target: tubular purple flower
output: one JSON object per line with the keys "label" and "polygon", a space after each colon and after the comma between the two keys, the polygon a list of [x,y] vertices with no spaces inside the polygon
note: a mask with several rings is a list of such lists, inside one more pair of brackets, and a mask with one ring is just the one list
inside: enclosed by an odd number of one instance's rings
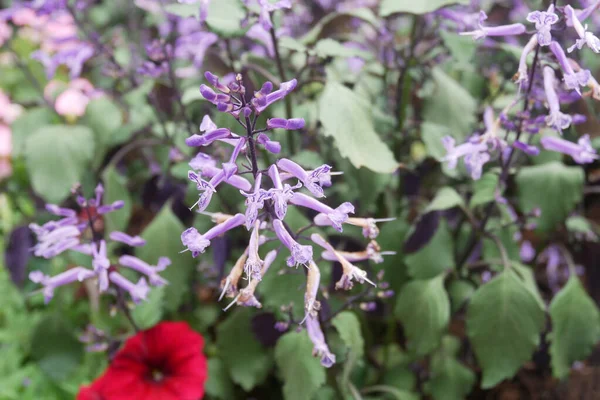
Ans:
{"label": "tubular purple flower", "polygon": [[121,200],[118,200],[112,203],[113,204],[99,206],[96,211],[97,211],[97,213],[102,215],[111,212],[118,210],[124,207],[125,203]]}
{"label": "tubular purple flower", "polygon": [[74,210],[66,208],[59,207],[58,205],[50,204],[46,204],[45,209],[49,212],[57,216],[68,217],[76,217],[78,213]]}
{"label": "tubular purple flower", "polygon": [[549,110],[549,114],[545,119],[547,125],[559,131],[560,131],[569,127],[572,119],[571,116],[561,113],[559,100],[554,87],[555,81],[555,74],[553,69],[548,66],[543,67],[544,88]]}
{"label": "tubular purple flower", "polygon": [[[257,114],[259,114],[267,108],[271,104],[282,99],[295,89],[297,85],[297,79],[293,79],[287,82],[283,82],[278,90],[270,93],[266,95],[260,97],[256,97],[256,92],[254,98],[252,99],[252,103],[254,107]],[[262,90],[257,93],[262,93]]]}
{"label": "tubular purple flower", "polygon": [[50,221],[42,226],[33,223],[28,226],[36,234],[38,242],[33,248],[34,255],[46,258],[51,258],[67,250],[76,246],[80,243],[80,232],[79,228],[75,226],[77,220],[73,218],[66,218],[58,222]]}
{"label": "tubular purple flower", "polygon": [[587,25],[584,27],[577,16],[574,9],[568,4],[564,9],[566,15],[568,19],[577,33],[579,37],[574,45],[568,48],[567,51],[570,53],[576,48],[580,50],[586,45],[596,53],[600,53],[600,39],[593,34],[587,30]]}
{"label": "tubular purple flower", "polygon": [[544,149],[561,153],[571,156],[577,164],[582,164],[591,163],[598,158],[596,151],[591,145],[589,135],[586,134],[579,139],[577,144],[557,137],[545,136],[541,139],[541,143]]}
{"label": "tubular purple flower", "polygon": [[524,240],[526,241],[523,241],[520,247],[520,259],[525,262],[529,262],[533,260],[536,254],[535,250],[532,245],[530,241]]}
{"label": "tubular purple flower", "polygon": [[[209,156],[203,153],[198,153],[189,163],[190,167],[200,172],[204,175],[211,178],[222,173],[222,169],[216,167],[216,162]],[[225,182],[238,189],[248,191],[252,189],[251,183],[246,179],[238,175],[232,175],[231,177],[226,179]]]}
{"label": "tubular purple flower", "polygon": [[339,251],[333,252],[328,250],[323,252],[321,255],[324,259],[331,261],[338,261],[338,256],[341,256],[351,263],[363,261],[370,260],[376,263],[380,263],[383,262],[383,256],[388,255],[394,255],[397,253],[394,251],[382,251],[378,243],[374,241],[371,241],[365,250],[358,252],[351,252]]}
{"label": "tubular purple flower", "polygon": [[[583,21],[589,17],[600,5],[600,1],[596,0],[596,1],[592,3],[584,9],[582,10],[575,10],[575,14],[577,17],[579,21]],[[567,13],[565,13],[567,26],[573,26],[573,21],[572,21]]]}
{"label": "tubular purple flower", "polygon": [[288,184],[282,184],[278,169],[276,165],[271,165],[268,171],[268,173],[273,183],[274,188],[269,189],[270,195],[274,205],[274,210],[277,218],[283,220],[285,217],[287,210],[287,204],[294,194],[293,190],[300,188],[302,186],[300,182],[293,187]]}
{"label": "tubular purple flower", "polygon": [[270,129],[275,129],[298,130],[304,128],[305,122],[303,118],[284,119],[282,118],[272,118],[267,120],[267,127]]}
{"label": "tubular purple flower", "polygon": [[109,237],[111,240],[120,242],[132,247],[140,247],[146,244],[145,240],[139,236],[131,236],[123,232],[114,231],[110,233]]}
{"label": "tubular purple flower", "polygon": [[[328,206],[311,197],[308,196],[301,193],[295,193],[289,202],[298,206],[309,208],[324,214],[329,221],[328,225],[332,226],[341,233],[343,230],[342,224],[347,221],[349,213],[354,213],[354,206],[348,202],[343,203],[335,209]],[[321,222],[325,222],[322,219]]]}
{"label": "tubular purple flower", "polygon": [[191,251],[193,258],[204,252],[206,248],[210,245],[210,240],[244,223],[245,219],[244,215],[239,213],[212,228],[203,235],[201,235],[194,227],[186,229],[181,235],[182,244],[187,248],[183,251]]}
{"label": "tubular purple flower", "polygon": [[230,130],[225,128],[220,128],[205,133],[201,135],[195,134],[185,140],[186,145],[193,147],[206,146],[210,144],[216,140],[221,139],[227,138],[231,136]]}
{"label": "tubular purple flower", "polygon": [[576,73],[573,69],[561,46],[553,40],[550,45],[550,49],[557,59],[558,63],[559,63],[563,72],[565,86],[569,89],[577,91],[577,93],[581,94],[579,87],[587,85],[587,84],[591,77],[591,74],[589,70],[581,70]]}
{"label": "tubular purple flower", "polygon": [[321,307],[320,302],[316,300],[318,293],[320,282],[320,271],[318,267],[314,261],[311,261],[307,269],[307,281],[305,295],[305,315],[304,319],[299,323],[301,324],[305,322],[307,318],[312,317],[316,318],[318,316],[318,312]]}
{"label": "tubular purple flower", "polygon": [[230,93],[230,89],[225,85],[220,82],[218,76],[213,74],[209,71],[205,71],[204,75],[208,82],[214,87],[224,93]]}
{"label": "tubular purple flower", "polygon": [[542,46],[548,46],[552,39],[551,33],[552,25],[558,22],[559,18],[554,12],[554,6],[552,3],[546,11],[534,11],[528,14],[527,19],[528,22],[535,23],[535,25],[537,32],[538,43]]}
{"label": "tubular purple flower", "polygon": [[291,6],[291,0],[280,0],[272,4],[269,0],[257,0],[260,7],[259,20],[260,23],[265,30],[268,31],[273,27],[270,14],[274,11],[285,8],[290,10]]}
{"label": "tubular purple flower", "polygon": [[228,103],[231,99],[230,95],[222,94],[218,94],[213,90],[209,87],[203,84],[200,87],[200,92],[203,97],[208,101],[216,105],[219,103]]}
{"label": "tubular purple flower", "polygon": [[295,241],[284,226],[281,220],[276,219],[272,222],[275,233],[279,239],[289,250],[291,254],[286,261],[286,264],[290,267],[296,266],[300,264],[305,265],[312,261],[313,253],[312,246],[301,245]]}
{"label": "tubular purple flower", "polygon": [[147,276],[150,284],[154,286],[163,286],[169,283],[157,273],[166,269],[171,263],[170,259],[166,257],[160,257],[156,266],[152,266],[136,257],[128,255],[124,255],[119,258],[119,264],[132,269]]}
{"label": "tubular purple flower", "polygon": [[456,168],[459,157],[464,157],[465,165],[474,180],[478,180],[481,177],[483,165],[490,159],[490,155],[488,153],[488,147],[486,143],[478,141],[477,138],[468,141],[456,147],[455,146],[455,140],[450,136],[446,136],[442,138],[443,144],[447,151],[447,155],[441,160],[448,162],[448,167],[452,169]]}
{"label": "tubular purple flower", "polygon": [[528,82],[529,78],[527,67],[527,58],[530,53],[537,47],[538,43],[538,35],[533,35],[523,49],[520,58],[519,64],[518,71],[514,79],[516,83],[522,86]]}
{"label": "tubular purple flower", "polygon": [[107,252],[106,243],[103,239],[98,243],[94,243],[92,249],[92,265],[94,272],[98,278],[99,290],[101,293],[107,290],[109,285],[108,278],[108,270],[110,266],[110,262],[107,256]]}
{"label": "tubular purple flower", "polygon": [[516,141],[511,145],[515,148],[518,149],[531,156],[536,156],[539,154],[540,150],[535,146],[526,144],[526,143],[520,141]]}
{"label": "tubular purple flower", "polygon": [[306,327],[308,335],[313,344],[313,356],[319,357],[321,363],[324,367],[329,368],[336,362],[336,357],[329,349],[326,342],[317,317],[309,316],[306,320]]}
{"label": "tubular purple flower", "polygon": [[270,140],[270,139],[267,134],[262,133],[260,134],[259,134],[256,140],[259,144],[263,145],[268,152],[275,154],[279,154],[281,151],[281,146],[279,142]]}
{"label": "tubular purple flower", "polygon": [[[356,226],[362,227],[362,233],[365,238],[374,239],[379,235],[379,230],[376,223],[381,222],[386,222],[393,221],[397,218],[381,218],[377,219],[371,218],[359,218],[351,217],[347,219],[346,223]],[[322,216],[317,215],[314,220],[317,225],[321,225],[322,222],[324,226],[325,225],[330,225],[324,221]],[[318,216],[319,221],[316,220]]]}
{"label": "tubular purple flower", "polygon": [[240,191],[241,194],[246,197],[245,203],[246,208],[245,219],[246,217],[245,225],[248,231],[253,226],[258,217],[258,211],[264,207],[264,201],[270,198],[270,192],[267,191],[261,188],[262,176],[260,172],[256,178],[255,182],[254,191],[251,193],[247,193],[243,191]]}
{"label": "tubular purple flower", "polygon": [[328,180],[330,181],[330,176],[331,166],[325,164],[310,172],[306,171],[298,164],[286,158],[283,158],[277,161],[277,166],[282,170],[287,172],[301,181],[308,190],[317,198],[324,197],[324,193],[322,187],[324,182]]}
{"label": "tubular purple flower", "polygon": [[248,257],[244,265],[244,271],[249,280],[255,280],[260,281],[262,277],[263,260],[261,260],[258,251],[259,247],[260,225],[260,221],[256,220],[253,223],[253,228],[250,239],[248,247]]}
{"label": "tubular purple flower", "polygon": [[145,300],[150,290],[145,279],[141,277],[138,282],[135,284],[117,272],[114,271],[109,274],[110,281],[120,288],[128,292],[135,304],[142,302],[141,301]]}
{"label": "tubular purple flower", "polygon": [[199,128],[201,132],[206,132],[211,131],[217,129],[217,126],[212,120],[208,114],[206,114],[203,118],[202,120]]}
{"label": "tubular purple flower", "polygon": [[507,25],[498,26],[494,27],[484,27],[483,22],[488,18],[486,14],[482,9],[479,14],[479,24],[478,22],[479,29],[474,31],[466,32],[461,32],[460,35],[464,35],[473,36],[474,40],[482,39],[488,36],[506,36],[519,35],[525,33],[526,29],[524,25],[519,23]]}
{"label": "tubular purple flower", "polygon": [[57,287],[69,284],[77,281],[81,282],[96,275],[93,272],[83,267],[76,267],[51,277],[39,271],[33,271],[29,274],[29,278],[32,282],[40,284],[44,286],[43,292],[46,305],[53,298],[54,291]]}
{"label": "tubular purple flower", "polygon": [[192,171],[188,171],[188,178],[192,181],[196,183],[198,191],[199,190],[203,192],[199,197],[198,201],[189,208],[193,209],[197,204],[200,212],[204,211],[208,206],[212,197],[212,194],[216,192],[215,185],[218,185],[221,181],[225,179],[225,173],[221,170],[220,172],[211,178],[210,183],[200,178],[196,173]]}

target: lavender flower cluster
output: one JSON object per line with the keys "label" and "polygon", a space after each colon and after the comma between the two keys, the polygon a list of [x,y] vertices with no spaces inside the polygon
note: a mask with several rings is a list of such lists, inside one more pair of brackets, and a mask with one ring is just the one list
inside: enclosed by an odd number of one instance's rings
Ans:
{"label": "lavender flower cluster", "polygon": [[[559,33],[565,41],[572,43],[567,49],[567,54],[587,47],[595,53],[600,53],[600,40],[582,24],[598,6],[598,1],[584,9],[577,10],[570,6],[556,7],[552,3],[546,11],[533,11],[528,13],[526,20],[535,25],[535,32],[529,39],[523,49],[518,68],[514,79],[520,88],[514,100],[496,116],[491,106],[486,109],[483,117],[485,128],[484,133],[472,135],[465,143],[457,145],[451,136],[444,137],[443,141],[447,154],[444,158],[450,168],[455,168],[461,157],[472,178],[476,180],[481,177],[484,165],[493,158],[498,158],[505,164],[515,149],[535,157],[541,150],[532,143],[536,134],[543,133],[539,143],[543,149],[568,155],[578,164],[591,163],[599,157],[592,146],[588,135],[581,136],[576,143],[551,134],[544,134],[543,129],[549,128],[560,133],[574,124],[585,122],[585,116],[561,113],[561,105],[568,105],[582,96],[589,96],[600,101],[600,86],[589,70],[583,68],[573,59],[567,56],[562,46],[552,34]],[[484,24],[487,14],[480,10],[477,29],[460,33],[478,39],[522,35],[527,33],[526,26],[520,23],[491,27]],[[537,113],[527,111],[516,115],[521,119],[516,123],[507,116],[524,95],[539,106],[545,105],[547,112]],[[445,10],[445,16],[465,26],[470,26],[471,16]],[[541,66],[534,65],[528,69],[528,55],[535,51],[535,60],[542,57],[543,62]],[[502,130],[517,132],[515,140],[509,140],[508,134],[502,135]],[[552,29],[563,21],[567,29],[557,32]],[[537,54],[544,48],[550,49],[547,54]],[[526,140],[521,137],[523,132],[529,134]],[[586,86],[590,91],[581,93]]]}
{"label": "lavender flower cluster", "polygon": [[[287,226],[285,219],[290,204],[318,212],[313,221],[314,226],[330,226],[342,233],[344,223],[363,228],[363,235],[371,241],[363,252],[345,252],[336,250],[325,238],[315,233],[310,236],[310,241],[323,249],[322,258],[342,264],[342,277],[336,284],[336,289],[350,290],[356,282],[376,285],[367,277],[367,273],[352,263],[365,260],[382,261],[382,256],[394,252],[383,252],[375,240],[379,232],[376,223],[389,219],[353,218],[354,206],[348,201],[334,208],[318,200],[325,197],[323,188],[331,185],[331,167],[327,164],[308,171],[290,159],[281,158],[264,170],[259,169],[257,161],[257,145],[271,153],[279,154],[281,145],[266,134],[274,129],[297,130],[304,128],[304,120],[296,118],[289,119],[273,118],[266,120],[266,128],[256,129],[257,120],[267,107],[288,95],[297,85],[296,79],[281,84],[275,91],[271,82],[267,82],[249,98],[240,74],[227,84],[208,71],[204,75],[212,87],[201,85],[200,91],[204,98],[215,105],[219,111],[232,115],[245,131],[245,135],[238,135],[225,128],[219,128],[205,115],[200,128],[203,134],[190,136],[186,141],[189,146],[202,147],[217,141],[233,146],[230,157],[218,167],[215,159],[201,151],[189,164],[193,170],[188,173],[189,179],[195,183],[200,193],[196,206],[199,212],[205,212],[219,184],[228,184],[238,189],[245,198],[245,214],[209,213],[216,225],[203,234],[193,227],[182,232],[181,241],[194,258],[204,252],[214,238],[242,225],[251,232],[247,248],[222,283],[221,297],[234,298],[226,309],[234,305],[262,307],[255,295],[255,289],[277,256],[278,250],[269,251],[263,259],[259,253],[260,246],[269,240],[276,239],[290,252],[286,262],[289,267],[303,266],[308,269],[304,308],[307,331],[314,344],[314,353],[320,357],[323,365],[329,367],[336,361],[325,342],[318,318],[320,304],[317,299],[320,282],[320,270],[314,260],[313,245],[302,243],[302,238]],[[239,170],[237,162],[243,152],[252,164],[248,170]],[[239,287],[240,279],[244,274],[248,283],[244,288]],[[254,178],[253,184],[243,177],[244,173],[251,173]],[[265,174],[270,179],[271,187],[265,187]],[[310,195],[299,192],[303,186]]]}
{"label": "lavender flower cluster", "polygon": [[[148,283],[153,286],[161,286],[169,283],[158,274],[172,263],[168,258],[161,256],[154,267],[136,257],[129,255],[122,255],[119,259],[119,266],[128,268],[144,275],[135,284],[117,271],[119,267],[112,264],[107,253],[107,243],[97,230],[103,226],[103,215],[121,209],[124,205],[124,201],[116,201],[111,204],[102,204],[102,198],[105,191],[100,183],[95,190],[95,198],[86,199],[80,192],[75,199],[81,211],[50,204],[45,205],[49,213],[63,218],[50,221],[41,226],[34,223],[30,224],[30,228],[37,237],[38,242],[33,249],[34,254],[47,259],[55,257],[68,250],[91,256],[91,269],[83,266],[78,266],[51,277],[39,270],[32,271],[29,276],[30,280],[43,286],[43,293],[46,304],[52,299],[56,288],[76,282],[91,280],[97,281],[99,293],[108,291],[111,283],[119,290],[128,292],[135,304],[145,300],[150,290]],[[123,232],[113,231],[108,233],[109,240],[133,247],[145,246],[145,240],[138,236],[131,236]]]}

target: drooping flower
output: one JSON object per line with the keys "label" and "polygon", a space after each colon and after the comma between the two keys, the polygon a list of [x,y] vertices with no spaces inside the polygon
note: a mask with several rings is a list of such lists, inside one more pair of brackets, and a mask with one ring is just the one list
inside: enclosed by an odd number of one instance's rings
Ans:
{"label": "drooping flower", "polygon": [[556,41],[552,41],[550,45],[550,49],[557,59],[557,60],[560,65],[563,72],[563,78],[566,88],[577,91],[577,93],[581,94],[579,87],[586,86],[591,77],[591,72],[588,70],[582,70],[575,72],[561,46]]}
{"label": "drooping flower", "polygon": [[306,319],[306,327],[308,335],[313,344],[313,356],[319,357],[321,363],[324,367],[329,368],[336,362],[336,357],[329,349],[317,317],[310,315]]}
{"label": "drooping flower", "polygon": [[204,385],[207,378],[207,363],[202,351],[204,344],[203,337],[191,329],[187,323],[164,321],[149,329],[140,332],[126,341],[123,347],[115,356],[104,374],[88,386],[81,388],[77,396],[77,400],[123,400],[127,399],[168,400],[198,400],[204,396]]}
{"label": "drooping flower", "polygon": [[540,46],[548,46],[552,39],[551,33],[552,25],[558,22],[559,18],[554,12],[554,6],[552,3],[546,11],[534,11],[528,14],[527,19],[528,22],[535,23],[537,34],[538,42]]}
{"label": "drooping flower", "polygon": [[561,153],[571,156],[576,163],[580,164],[593,163],[598,157],[596,150],[592,147],[589,135],[586,134],[579,139],[577,144],[561,138],[549,136],[544,136],[540,141],[544,149]]}
{"label": "drooping flower", "polygon": [[257,114],[259,114],[264,111],[267,107],[275,102],[280,100],[286,97],[290,92],[294,90],[297,85],[297,79],[291,79],[293,80],[281,83],[280,88],[274,92],[270,92],[270,89],[268,94],[264,94],[263,89],[265,89],[265,85],[259,92],[255,92],[255,97],[251,100]]}
{"label": "drooping flower", "polygon": [[571,46],[566,50],[570,53],[576,48],[580,50],[586,45],[596,53],[600,53],[600,40],[592,33],[587,30],[587,25],[584,27],[580,21],[573,8],[568,4],[564,9],[566,15],[568,15],[568,19],[577,33],[579,37],[574,45]]}
{"label": "drooping flower", "polygon": [[381,251],[381,247],[379,245],[376,241],[372,240],[368,245],[366,249],[362,251],[358,252],[354,252],[336,251],[336,253],[328,250],[322,253],[322,257],[327,260],[332,261],[338,261],[338,257],[341,256],[351,263],[363,261],[367,260],[371,260],[376,263],[380,263],[383,262],[383,255],[394,255],[397,253],[394,251]]}
{"label": "drooping flower", "polygon": [[145,240],[139,236],[131,236],[122,232],[114,231],[109,234],[109,237],[111,240],[120,242],[132,247],[140,247],[146,244]]}
{"label": "drooping flower", "polygon": [[330,176],[331,166],[325,164],[310,172],[305,170],[298,164],[288,159],[283,158],[277,161],[277,165],[280,169],[289,173],[301,181],[306,188],[316,197],[324,197],[324,193],[322,188],[323,182],[329,179],[330,181]]}
{"label": "drooping flower", "polygon": [[484,21],[488,18],[486,14],[482,9],[479,14],[479,20],[478,27],[480,28],[474,31],[466,32],[461,32],[460,35],[464,35],[473,36],[474,40],[482,39],[488,36],[506,36],[519,35],[525,33],[526,29],[524,25],[519,23],[507,25],[498,26],[494,27],[487,27],[483,26]]}
{"label": "drooping flower", "polygon": [[567,128],[571,125],[572,117],[567,115],[560,112],[560,103],[554,87],[555,81],[555,74],[553,69],[548,66],[543,67],[544,89],[549,110],[549,114],[545,119],[547,125],[559,131]]}
{"label": "drooping flower", "polygon": [[[365,238],[374,239],[379,235],[379,229],[376,224],[380,222],[386,222],[393,221],[397,218],[365,218],[349,217],[346,221],[346,223],[357,226],[362,227],[362,233]],[[320,225],[321,220],[318,215],[315,219],[315,224]],[[319,218],[319,221],[316,219]]]}
{"label": "drooping flower", "polygon": [[262,174],[259,173],[256,177],[254,189],[253,193],[247,193],[240,191],[246,198],[245,204],[246,206],[246,212],[245,214],[246,218],[245,225],[248,230],[253,226],[258,217],[258,211],[264,207],[264,202],[270,198],[271,194],[270,192],[266,190],[261,188]]}
{"label": "drooping flower", "polygon": [[210,240],[238,226],[242,225],[245,221],[245,216],[239,213],[208,230],[204,235],[200,234],[196,228],[189,228],[181,234],[181,238],[182,244],[187,248],[183,251],[191,251],[193,257],[197,257],[201,252],[202,254],[210,244]]}
{"label": "drooping flower", "polygon": [[528,42],[524,47],[521,54],[519,63],[518,72],[515,74],[514,81],[522,87],[528,83],[529,77],[527,66],[527,58],[530,53],[537,47],[538,43],[538,35],[533,35]]}
{"label": "drooping flower", "polygon": [[269,31],[273,26],[271,19],[271,13],[277,10],[284,9],[290,9],[292,6],[290,0],[279,0],[273,3],[268,0],[257,0],[257,2],[260,7],[259,22],[265,30]]}
{"label": "drooping flower", "polygon": [[29,278],[32,282],[40,284],[43,286],[43,290],[44,300],[47,305],[54,295],[54,290],[59,287],[70,284],[76,281],[81,282],[95,276],[94,272],[83,267],[76,267],[51,277],[39,271],[33,271],[29,274]]}
{"label": "drooping flower", "polygon": [[132,269],[147,276],[150,284],[154,286],[163,286],[169,283],[157,273],[164,271],[171,263],[170,259],[166,257],[160,257],[156,265],[157,266],[152,266],[136,257],[128,255],[124,255],[119,258],[119,264]]}
{"label": "drooping flower", "polygon": [[302,245],[300,244],[292,237],[283,224],[281,220],[277,219],[273,221],[273,227],[276,234],[279,239],[289,250],[291,254],[286,261],[287,265],[291,267],[299,265],[306,265],[313,259],[313,250],[312,246]]}
{"label": "drooping flower", "polygon": [[333,227],[341,233],[343,230],[342,224],[346,222],[350,213],[354,214],[354,206],[348,202],[343,203],[335,209],[328,206],[313,198],[301,193],[294,193],[293,197],[289,201],[295,205],[312,209],[322,214],[319,218],[319,224],[323,225],[327,224]]}
{"label": "drooping flower", "polygon": [[303,185],[299,182],[296,186],[291,186],[288,184],[282,184],[281,178],[278,169],[276,165],[272,165],[268,171],[269,176],[273,182],[274,188],[269,189],[270,195],[274,205],[274,210],[277,218],[283,220],[287,212],[287,207],[289,200],[293,197],[294,193],[293,190],[300,188]]}

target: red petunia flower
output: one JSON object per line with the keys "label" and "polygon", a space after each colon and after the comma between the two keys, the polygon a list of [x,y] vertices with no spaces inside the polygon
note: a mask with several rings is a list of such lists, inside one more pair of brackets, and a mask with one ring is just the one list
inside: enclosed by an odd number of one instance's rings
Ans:
{"label": "red petunia flower", "polygon": [[105,373],[89,386],[81,388],[76,400],[198,400],[204,396],[204,386],[207,376],[207,363],[202,351],[204,343],[202,336],[193,330],[184,322],[162,322],[152,328],[141,332],[130,338],[116,355]]}

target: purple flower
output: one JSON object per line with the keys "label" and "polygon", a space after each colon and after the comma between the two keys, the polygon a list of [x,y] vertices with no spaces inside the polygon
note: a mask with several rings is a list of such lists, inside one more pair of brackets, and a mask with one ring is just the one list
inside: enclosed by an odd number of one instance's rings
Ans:
{"label": "purple flower", "polygon": [[264,207],[264,201],[270,198],[270,192],[267,191],[261,188],[262,174],[259,173],[256,178],[255,182],[254,191],[251,193],[247,193],[243,191],[239,191],[247,198],[245,202],[246,208],[245,219],[246,217],[245,225],[248,230],[253,226],[258,217],[258,211]]}
{"label": "purple flower", "polygon": [[264,146],[266,150],[270,152],[270,153],[277,154],[281,152],[281,146],[279,142],[270,140],[270,139],[267,134],[261,133],[260,133],[256,139],[256,142]]}
{"label": "purple flower", "polygon": [[490,155],[488,153],[488,147],[486,143],[482,142],[475,138],[455,147],[455,140],[450,136],[445,136],[442,140],[448,154],[441,160],[448,162],[448,166],[451,170],[455,168],[460,157],[464,157],[465,165],[474,180],[477,180],[481,177],[483,165],[490,159]]}
{"label": "purple flower", "polygon": [[526,241],[523,241],[520,247],[520,259],[525,262],[529,262],[533,260],[535,256],[535,250],[532,245],[529,241],[525,240]]}
{"label": "purple flower", "polygon": [[216,175],[208,182],[199,177],[196,173],[192,171],[188,171],[188,178],[192,181],[196,183],[198,190],[202,192],[197,202],[190,207],[192,210],[197,204],[200,212],[204,211],[208,206],[212,197],[212,194],[216,192],[215,186],[222,181],[225,177],[225,173],[222,171]]}
{"label": "purple flower", "polygon": [[260,6],[259,21],[261,25],[265,30],[269,31],[273,26],[271,19],[271,13],[277,10],[282,9],[290,9],[292,6],[290,0],[280,0],[273,3],[268,0],[257,0],[258,5]]}
{"label": "purple flower", "polygon": [[566,88],[577,91],[580,95],[580,86],[586,86],[591,77],[591,74],[589,70],[581,70],[576,73],[573,69],[561,46],[553,40],[550,45],[550,49],[555,56],[563,71],[563,77]]}
{"label": "purple flower", "polygon": [[80,237],[81,231],[76,225],[79,221],[75,218],[65,218],[59,221],[50,221],[41,226],[34,223],[30,224],[29,228],[36,234],[38,242],[33,248],[33,251],[36,256],[40,256],[44,258],[52,258],[63,252],[80,244]]}
{"label": "purple flower", "polygon": [[277,165],[280,169],[289,173],[301,181],[308,190],[316,197],[324,197],[324,193],[322,187],[324,182],[330,181],[330,176],[331,166],[325,164],[309,172],[305,170],[299,165],[288,159],[284,158],[277,161]]}
{"label": "purple flower", "polygon": [[125,233],[117,231],[112,231],[109,236],[111,240],[120,242],[132,247],[140,247],[146,244],[145,240],[139,236],[135,236],[133,237]]}
{"label": "purple flower", "polygon": [[77,281],[81,282],[96,275],[93,272],[83,267],[76,267],[51,277],[39,271],[33,271],[29,274],[29,278],[32,282],[40,284],[44,286],[43,292],[46,305],[53,298],[54,291],[57,287],[69,284]]}
{"label": "purple flower", "polygon": [[77,47],[60,51],[51,56],[41,50],[36,51],[31,54],[31,58],[40,61],[43,65],[46,71],[47,78],[50,79],[54,76],[57,68],[61,65],[66,65],[70,72],[70,78],[74,79],[79,77],[85,62],[94,55],[94,51],[92,47],[81,42]]}
{"label": "purple flower", "polygon": [[186,145],[194,147],[205,146],[209,145],[216,140],[221,139],[227,138],[231,136],[230,130],[225,128],[219,128],[205,133],[202,135],[195,134],[185,140]]}
{"label": "purple flower", "polygon": [[[328,206],[315,199],[301,193],[295,193],[290,200],[291,203],[300,206],[312,209],[322,214],[321,218],[318,214],[315,218],[319,217],[319,222],[322,226],[326,224],[332,226],[341,233],[343,230],[342,224],[347,221],[349,213],[354,213],[354,206],[348,202],[343,203],[335,209]],[[324,221],[329,220],[328,224]]]}
{"label": "purple flower", "polygon": [[322,365],[327,368],[330,368],[336,361],[336,357],[329,349],[326,342],[318,320],[316,316],[309,316],[306,320],[306,327],[308,335],[313,344],[313,356],[319,357]]}
{"label": "purple flower", "polygon": [[126,278],[117,272],[114,271],[109,274],[110,281],[120,288],[128,292],[133,300],[136,304],[146,299],[150,289],[149,288],[145,279],[141,277],[138,282],[134,283],[130,281]]}
{"label": "purple flower", "polygon": [[553,69],[548,66],[543,67],[544,88],[549,110],[549,114],[545,119],[546,124],[551,127],[552,127],[560,132],[560,131],[569,127],[572,120],[571,116],[561,113],[559,100],[554,87],[555,79],[555,74]]}
{"label": "purple flower", "polygon": [[337,261],[339,256],[341,256],[351,263],[363,261],[370,260],[376,263],[380,263],[383,262],[383,255],[394,255],[397,253],[394,251],[382,251],[378,243],[373,240],[369,243],[367,247],[364,251],[356,252],[349,252],[339,251],[333,252],[328,250],[323,252],[321,255],[324,259],[331,261]]}
{"label": "purple flower", "polygon": [[521,87],[527,83],[529,79],[527,68],[527,56],[537,47],[538,43],[538,35],[533,35],[523,49],[520,58],[518,70],[517,74],[515,76],[515,82],[521,86]]}
{"label": "purple flower", "polygon": [[99,289],[102,293],[107,290],[109,285],[108,276],[108,270],[110,267],[110,262],[107,256],[106,242],[103,240],[98,243],[94,243],[92,247],[92,266],[95,274],[98,278]]}
{"label": "purple flower", "polygon": [[175,43],[175,57],[180,58],[187,58],[191,59],[195,67],[200,68],[202,67],[207,50],[218,41],[218,37],[215,33],[202,31],[198,31],[190,33],[184,34],[179,36]]}
{"label": "purple flower", "polygon": [[294,240],[281,221],[277,219],[273,221],[273,227],[276,234],[279,239],[289,250],[291,254],[286,261],[287,265],[291,267],[299,265],[299,264],[306,265],[312,260],[313,254],[313,250],[311,246],[301,245]]}
{"label": "purple flower", "polygon": [[[393,221],[397,218],[382,218],[378,219],[370,218],[358,218],[352,217],[347,219],[346,223],[357,226],[362,227],[362,233],[365,238],[374,239],[379,235],[379,229],[375,223],[382,222],[386,222]],[[320,224],[318,223],[322,221],[317,222],[317,218],[315,216],[315,223]]]}
{"label": "purple flower", "polygon": [[156,286],[163,286],[169,283],[157,273],[163,271],[172,263],[168,257],[160,257],[156,266],[152,266],[136,257],[128,255],[124,255],[119,258],[119,264],[146,275],[151,285]]}
{"label": "purple flower", "polygon": [[244,265],[244,271],[249,280],[255,280],[259,281],[262,280],[262,270],[264,262],[260,258],[258,251],[259,247],[260,225],[259,221],[254,220],[253,224],[253,229],[251,235],[248,247],[248,257]]}
{"label": "purple flower", "polygon": [[[216,161],[209,155],[202,153],[198,153],[189,163],[190,167],[195,170],[200,171],[202,175],[212,178],[223,173],[222,169],[216,167]],[[225,182],[240,190],[249,191],[253,188],[248,180],[238,175],[233,175],[225,179]]]}
{"label": "purple flower", "polygon": [[557,137],[545,136],[541,139],[541,145],[547,150],[554,151],[568,155],[572,157],[576,163],[581,164],[591,163],[598,158],[596,151],[592,146],[588,135],[586,134],[579,139],[577,144]]}
{"label": "purple flower", "polygon": [[267,127],[270,129],[275,129],[298,130],[304,128],[305,122],[303,118],[284,119],[282,118],[272,118],[267,120]]}
{"label": "purple flower", "polygon": [[282,83],[277,91],[271,92],[265,95],[264,92],[266,84],[262,87],[260,91],[256,92],[254,98],[252,99],[252,103],[256,111],[256,113],[260,113],[266,109],[270,105],[277,101],[282,99],[295,89],[297,85],[297,79],[293,79],[290,81]]}
{"label": "purple flower", "polygon": [[512,145],[514,148],[518,149],[531,156],[536,156],[540,153],[539,149],[535,146],[526,144],[526,143],[519,141],[515,140]]}
{"label": "purple flower", "polygon": [[293,187],[288,184],[282,184],[281,178],[278,169],[276,165],[271,165],[268,171],[269,176],[273,182],[274,188],[269,189],[270,195],[274,205],[274,210],[277,218],[283,220],[285,217],[287,210],[287,205],[289,201],[294,195],[293,190],[300,188],[303,185],[299,182]]}
{"label": "purple flower", "polygon": [[204,253],[205,249],[210,245],[210,240],[244,223],[245,219],[244,215],[239,213],[212,228],[203,235],[201,235],[194,227],[186,229],[181,235],[182,244],[187,248],[183,251],[191,251],[193,257],[197,257],[200,253]]}
{"label": "purple flower", "polygon": [[538,43],[542,46],[548,46],[552,39],[551,33],[552,25],[558,22],[559,18],[554,12],[554,6],[555,5],[551,4],[547,11],[534,11],[528,14],[527,19],[528,22],[535,23],[535,25],[537,32]]}
{"label": "purple flower", "polygon": [[587,25],[584,27],[581,23],[576,14],[574,9],[570,5],[566,5],[564,9],[565,13],[568,17],[566,18],[571,22],[579,37],[579,39],[577,39],[575,44],[567,49],[569,53],[573,51],[576,48],[580,50],[586,45],[596,53],[600,53],[600,39],[593,34],[587,30]]}
{"label": "purple flower", "polygon": [[525,33],[526,29],[524,25],[519,23],[507,25],[498,26],[494,27],[484,27],[483,22],[488,18],[486,14],[482,9],[479,14],[479,21],[478,25],[479,29],[474,31],[466,32],[461,32],[460,35],[464,35],[473,36],[474,40],[482,39],[488,36],[502,36],[519,35]]}

